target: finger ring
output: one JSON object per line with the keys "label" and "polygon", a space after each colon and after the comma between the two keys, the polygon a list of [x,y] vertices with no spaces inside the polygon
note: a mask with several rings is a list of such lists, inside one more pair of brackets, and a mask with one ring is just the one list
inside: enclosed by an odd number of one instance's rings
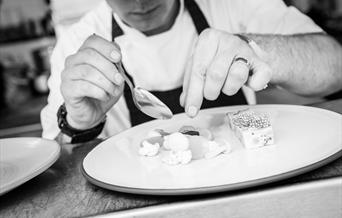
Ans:
{"label": "finger ring", "polygon": [[237,56],[236,56],[233,61],[234,62],[242,61],[242,62],[246,64],[246,65],[250,70],[250,65],[249,61],[245,58]]}

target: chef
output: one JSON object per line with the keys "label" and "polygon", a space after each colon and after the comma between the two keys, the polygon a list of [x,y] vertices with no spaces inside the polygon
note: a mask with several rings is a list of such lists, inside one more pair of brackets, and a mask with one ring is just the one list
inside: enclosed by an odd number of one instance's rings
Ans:
{"label": "chef", "polygon": [[122,62],[128,76],[135,85],[151,91],[176,113],[186,112],[190,117],[195,117],[200,109],[221,106],[256,103],[254,92],[264,89],[271,83],[301,95],[310,96],[323,96],[338,90],[342,81],[342,48],[335,40],[326,34],[307,17],[292,7],[288,7],[280,0],[118,0],[101,1],[98,6],[85,15],[80,21],[61,33],[51,58],[51,75],[48,83],[50,91],[48,103],[41,113],[44,138],[57,139],[62,142],[81,143],[99,137],[108,137],[135,125],[151,120],[134,106],[130,92],[114,63]]}

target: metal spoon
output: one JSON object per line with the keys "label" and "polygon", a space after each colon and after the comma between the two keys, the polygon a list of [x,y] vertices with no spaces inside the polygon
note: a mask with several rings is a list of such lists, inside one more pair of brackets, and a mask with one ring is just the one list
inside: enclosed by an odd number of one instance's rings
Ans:
{"label": "metal spoon", "polygon": [[124,68],[123,67],[121,62],[115,64],[118,69],[119,72],[123,77],[125,81],[129,87],[130,88],[135,106],[141,111],[147,115],[158,119],[168,119],[172,118],[173,114],[169,107],[164,104],[164,103],[151,93],[148,91],[140,87],[135,87],[127,76]]}

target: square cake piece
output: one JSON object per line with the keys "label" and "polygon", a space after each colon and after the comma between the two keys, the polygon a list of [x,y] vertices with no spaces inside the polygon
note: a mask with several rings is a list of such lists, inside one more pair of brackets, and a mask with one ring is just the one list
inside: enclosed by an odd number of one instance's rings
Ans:
{"label": "square cake piece", "polygon": [[257,112],[250,109],[238,111],[237,112],[227,113],[228,121],[230,126],[244,146],[249,149],[250,148],[255,148],[273,144],[274,142],[274,137],[273,130],[271,124],[270,119],[267,114]]}

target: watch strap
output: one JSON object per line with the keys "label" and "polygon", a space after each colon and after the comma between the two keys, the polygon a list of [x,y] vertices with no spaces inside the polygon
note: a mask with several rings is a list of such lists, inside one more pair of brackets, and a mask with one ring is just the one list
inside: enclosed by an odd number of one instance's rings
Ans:
{"label": "watch strap", "polygon": [[57,113],[58,125],[59,129],[60,128],[61,132],[71,137],[71,143],[73,144],[77,143],[81,143],[93,140],[94,139],[101,133],[105,124],[105,119],[100,123],[94,127],[93,127],[89,129],[81,130],[71,127],[68,123],[66,117],[67,117],[67,113],[66,108],[64,102],[60,107]]}

